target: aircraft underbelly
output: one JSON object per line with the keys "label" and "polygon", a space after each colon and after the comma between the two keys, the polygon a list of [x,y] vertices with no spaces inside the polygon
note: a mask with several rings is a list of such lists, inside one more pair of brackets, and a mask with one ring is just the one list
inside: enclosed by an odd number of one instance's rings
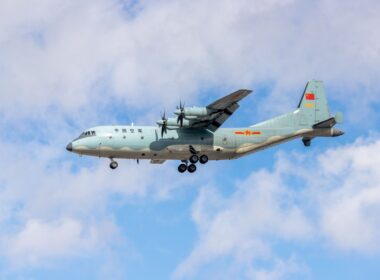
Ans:
{"label": "aircraft underbelly", "polygon": [[[96,150],[86,152],[85,154],[96,156],[105,157],[115,158],[136,159],[151,159],[168,160],[172,159],[177,160],[185,160],[189,158],[192,154],[190,150],[190,145],[184,144],[185,145],[171,145],[164,148],[160,150],[152,150],[147,147],[138,149],[134,149],[127,147],[117,149],[113,149],[110,147],[103,147]],[[196,153],[200,155],[205,154],[212,160],[230,159],[236,156],[235,149],[226,149],[222,147],[218,146],[208,145],[191,145],[195,149]]]}

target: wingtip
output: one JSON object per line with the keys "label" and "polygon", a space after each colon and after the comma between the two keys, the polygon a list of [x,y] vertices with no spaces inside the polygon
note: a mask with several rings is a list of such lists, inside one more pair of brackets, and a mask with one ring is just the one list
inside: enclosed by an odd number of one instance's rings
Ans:
{"label": "wingtip", "polygon": [[241,89],[238,91],[245,92],[247,94],[249,94],[253,92],[253,90],[247,89]]}

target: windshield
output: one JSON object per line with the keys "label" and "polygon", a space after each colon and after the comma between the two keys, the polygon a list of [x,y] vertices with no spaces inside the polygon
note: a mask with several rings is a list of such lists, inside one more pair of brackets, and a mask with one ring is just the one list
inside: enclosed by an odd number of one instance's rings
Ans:
{"label": "windshield", "polygon": [[94,131],[84,131],[84,133],[83,131],[77,139],[79,139],[92,136],[96,136],[96,132]]}

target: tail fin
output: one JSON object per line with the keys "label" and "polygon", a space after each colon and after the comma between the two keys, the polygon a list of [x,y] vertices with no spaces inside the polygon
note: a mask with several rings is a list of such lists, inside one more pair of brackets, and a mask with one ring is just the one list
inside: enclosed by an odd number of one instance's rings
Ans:
{"label": "tail fin", "polygon": [[312,126],[316,124],[326,120],[330,118],[330,113],[325,94],[324,86],[322,81],[315,81],[313,80],[308,82],[298,106],[301,116],[300,120],[300,124],[305,125]]}

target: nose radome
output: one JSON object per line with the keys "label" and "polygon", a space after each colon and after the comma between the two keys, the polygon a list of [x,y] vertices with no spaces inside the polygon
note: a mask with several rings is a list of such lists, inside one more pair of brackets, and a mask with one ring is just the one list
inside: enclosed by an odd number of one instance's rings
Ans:
{"label": "nose radome", "polygon": [[72,152],[73,148],[72,150],[72,142],[70,142],[66,147],[67,150],[71,152]]}

